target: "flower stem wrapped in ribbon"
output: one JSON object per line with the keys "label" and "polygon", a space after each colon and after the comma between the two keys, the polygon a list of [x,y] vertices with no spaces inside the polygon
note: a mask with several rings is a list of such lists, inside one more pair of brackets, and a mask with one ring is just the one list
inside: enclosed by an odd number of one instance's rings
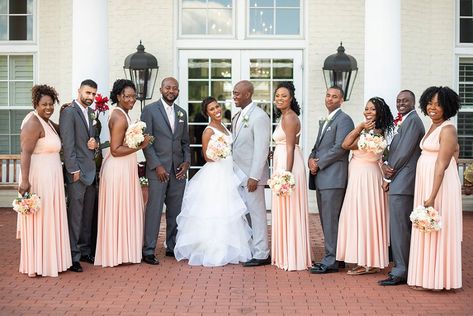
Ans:
{"label": "flower stem wrapped in ribbon", "polygon": [[40,209],[41,203],[40,198],[37,194],[33,193],[29,193],[27,192],[21,197],[17,198],[13,200],[12,205],[14,210],[18,213],[23,215],[27,215],[35,213],[39,211]]}
{"label": "flower stem wrapped in ribbon", "polygon": [[358,148],[366,152],[371,152],[377,154],[379,154],[383,152],[387,146],[387,143],[385,139],[382,135],[376,133],[372,130],[368,131],[370,132],[363,131],[360,135],[358,142]]}
{"label": "flower stem wrapped in ribbon", "polygon": [[416,227],[419,231],[427,233],[429,232],[438,231],[441,229],[441,219],[439,213],[432,207],[425,207],[421,205],[414,209],[410,215],[410,219],[415,229]]}
{"label": "flower stem wrapped in ribbon", "polygon": [[278,170],[273,173],[272,177],[268,180],[268,184],[273,192],[278,196],[289,196],[293,190],[295,186],[295,179],[293,175],[290,171],[282,170]]}

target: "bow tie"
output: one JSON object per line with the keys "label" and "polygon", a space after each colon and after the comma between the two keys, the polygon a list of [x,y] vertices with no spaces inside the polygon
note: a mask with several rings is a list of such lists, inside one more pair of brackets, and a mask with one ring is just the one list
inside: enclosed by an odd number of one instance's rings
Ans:
{"label": "bow tie", "polygon": [[394,120],[394,122],[393,120],[394,125],[399,125],[402,121],[403,117],[401,113],[398,113],[398,114]]}

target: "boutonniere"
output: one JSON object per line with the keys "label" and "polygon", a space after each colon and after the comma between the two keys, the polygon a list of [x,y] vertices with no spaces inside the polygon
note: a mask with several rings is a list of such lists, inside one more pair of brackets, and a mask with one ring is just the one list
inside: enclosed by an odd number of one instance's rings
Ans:
{"label": "boutonniere", "polygon": [[184,117],[184,113],[183,112],[179,110],[180,111],[176,111],[178,112],[176,113],[179,120],[179,123],[183,123],[184,121],[182,118]]}
{"label": "boutonniere", "polygon": [[242,123],[245,128],[248,127],[249,117],[248,115],[245,115],[242,120]]}
{"label": "boutonniere", "polygon": [[319,125],[321,125],[325,124],[326,121],[328,123],[332,120],[327,117],[324,117],[319,120]]}
{"label": "boutonniere", "polygon": [[96,116],[94,112],[90,112],[89,115],[90,120],[94,121],[93,122],[93,125],[97,124],[96,123],[96,121],[95,121],[97,117]]}

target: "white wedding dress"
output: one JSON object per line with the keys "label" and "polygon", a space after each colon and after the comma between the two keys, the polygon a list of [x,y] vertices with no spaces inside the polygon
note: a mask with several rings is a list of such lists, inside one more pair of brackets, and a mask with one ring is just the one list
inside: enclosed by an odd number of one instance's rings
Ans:
{"label": "white wedding dress", "polygon": [[[189,265],[201,265],[210,267],[221,266],[231,263],[236,264],[247,261],[252,258],[250,247],[251,229],[248,224],[245,217],[247,209],[238,191],[239,180],[233,171],[233,161],[231,155],[218,161],[206,163],[187,184],[185,191],[180,215],[177,218],[178,230],[174,252],[175,256],[178,261],[185,259],[189,260]],[[222,134],[228,142],[232,142],[232,134],[227,135],[214,128],[208,126],[205,128],[211,128],[217,135]]]}

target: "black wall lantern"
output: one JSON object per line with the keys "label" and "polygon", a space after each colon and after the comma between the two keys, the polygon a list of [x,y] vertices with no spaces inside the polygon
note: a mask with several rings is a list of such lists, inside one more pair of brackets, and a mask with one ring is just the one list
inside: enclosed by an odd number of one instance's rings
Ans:
{"label": "black wall lantern", "polygon": [[348,101],[350,97],[357,74],[358,70],[357,66],[357,62],[355,58],[349,55],[345,54],[345,50],[341,42],[336,54],[333,54],[327,57],[324,62],[323,71],[325,82],[327,89],[334,85],[341,87],[345,94],[344,100]]}
{"label": "black wall lantern", "polygon": [[137,98],[141,103],[141,111],[143,107],[144,101],[152,98],[159,68],[157,58],[151,54],[146,53],[144,47],[141,42],[137,47],[137,52],[134,53],[127,56],[124,62],[124,66],[123,66],[126,78],[133,81],[137,90]]}

